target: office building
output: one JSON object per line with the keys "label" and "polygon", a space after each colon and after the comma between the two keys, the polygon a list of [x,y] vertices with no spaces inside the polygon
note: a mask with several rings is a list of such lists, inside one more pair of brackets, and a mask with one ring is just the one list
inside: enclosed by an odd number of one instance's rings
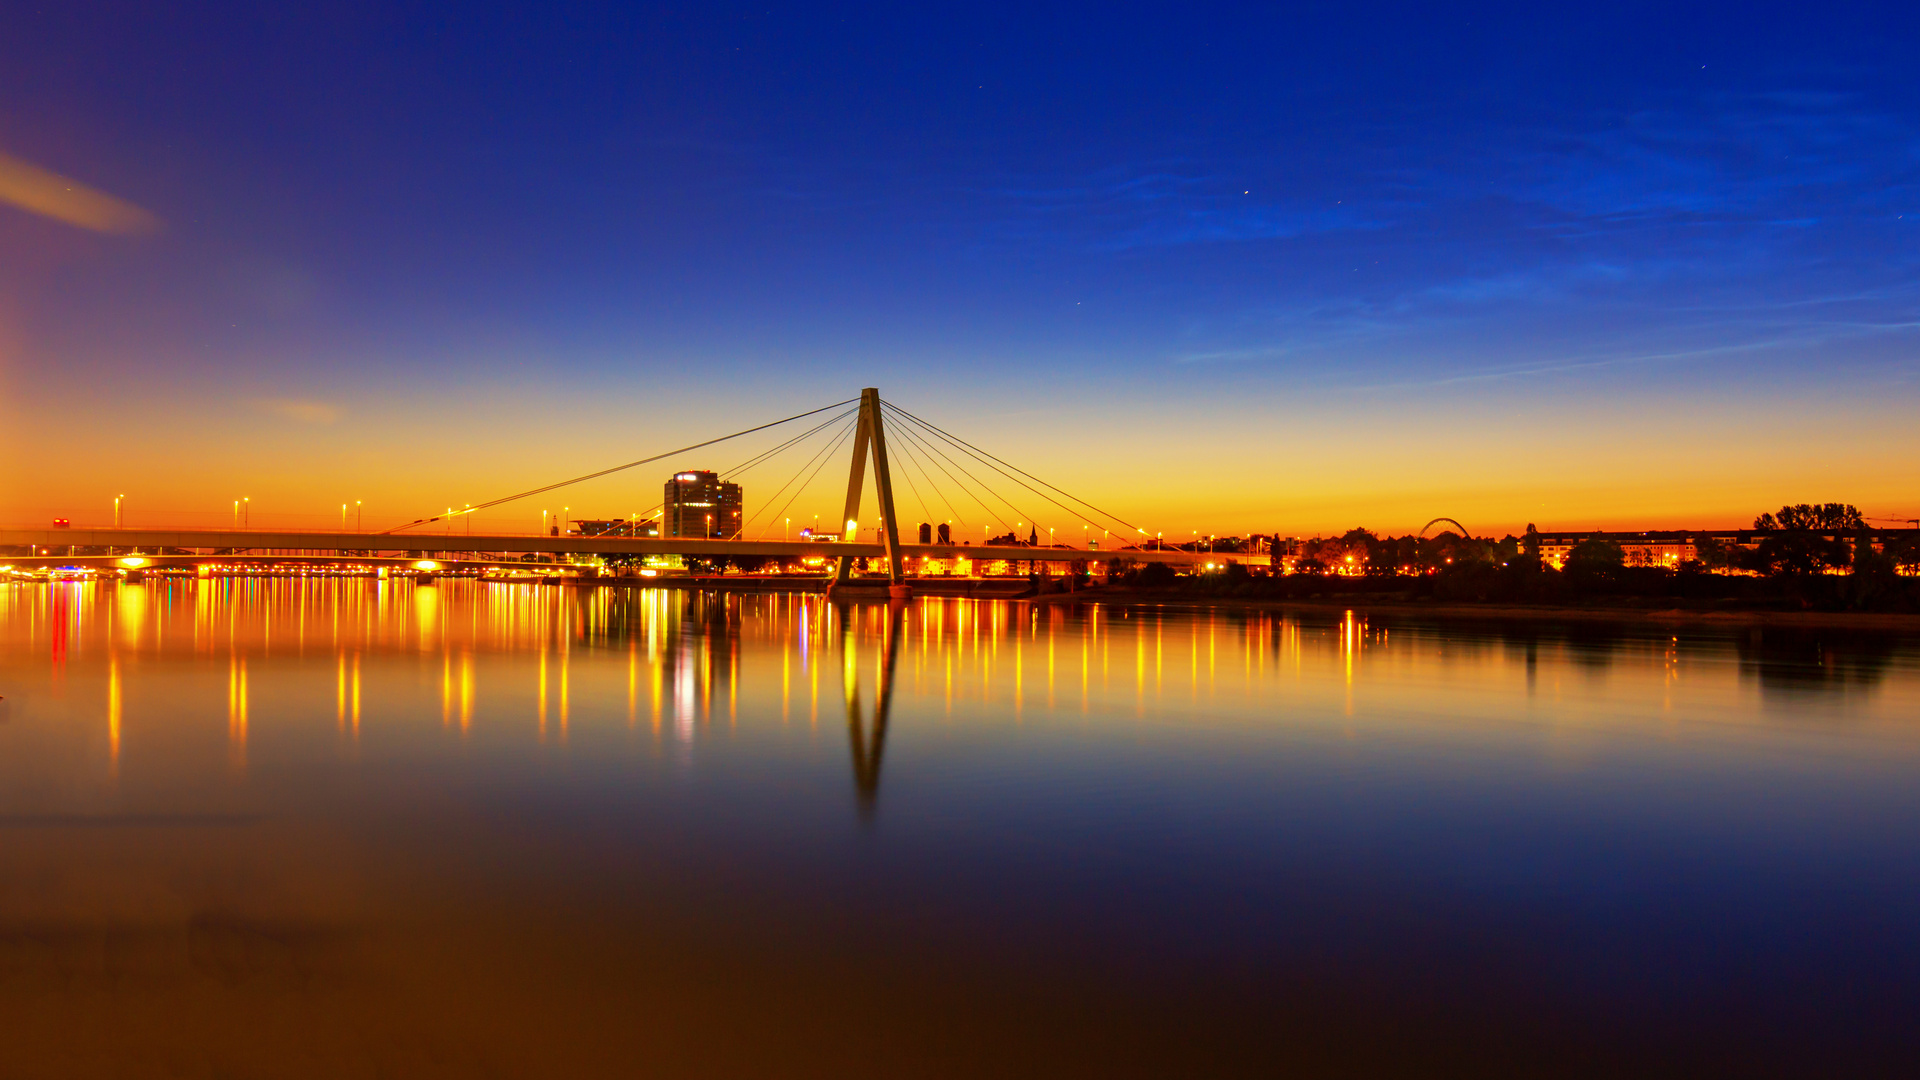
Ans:
{"label": "office building", "polygon": [[742,527],[742,489],[738,484],[722,481],[717,473],[709,471],[689,471],[676,474],[666,482],[661,530],[665,537],[730,538],[736,536]]}

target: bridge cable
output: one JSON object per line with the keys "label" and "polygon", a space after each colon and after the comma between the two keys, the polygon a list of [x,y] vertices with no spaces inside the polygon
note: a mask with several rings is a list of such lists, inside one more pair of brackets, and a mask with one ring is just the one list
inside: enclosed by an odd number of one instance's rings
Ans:
{"label": "bridge cable", "polygon": [[955,515],[954,520],[966,527],[967,523],[952,502],[933,479],[923,463],[907,441],[903,440],[899,445],[903,454],[910,463],[919,469],[923,478],[928,480],[930,489],[934,491]]}
{"label": "bridge cable", "polygon": [[[1145,534],[1143,530],[1122,518],[1016,467],[889,402],[882,403],[897,413],[953,442],[1020,474],[1063,496],[1123,525],[1136,533]],[[1074,514],[1087,521],[1084,515]]]}
{"label": "bridge cable", "polygon": [[[936,448],[926,443],[909,427],[902,426],[897,429],[897,433],[902,437],[902,446],[918,444],[936,467],[945,474],[962,493],[980,505],[985,512],[988,523],[998,521],[1012,529],[1011,523],[1007,522],[1003,516],[951,472],[938,458],[944,458],[965,474],[965,470]],[[980,486],[990,494],[995,494],[990,490]]]}
{"label": "bridge cable", "polygon": [[[983,490],[1011,508],[1017,517],[1025,519],[1029,516],[1009,500],[970,472],[942,450],[938,445],[924,440],[909,427],[901,427],[896,429],[917,444],[951,464]],[[993,510],[985,501],[976,495],[971,496],[988,511],[990,518],[997,519],[1006,524],[1005,518]],[[962,484],[962,491],[966,490]]]}
{"label": "bridge cable", "polygon": [[820,461],[808,478],[772,516],[779,517],[798,499],[817,477],[820,471],[832,460],[832,452],[844,443],[857,428],[857,421],[841,433],[826,449],[820,457]]}
{"label": "bridge cable", "polygon": [[[766,506],[770,506],[821,456],[827,454],[844,439],[850,427],[839,432],[819,450],[814,452],[786,482],[765,501]],[[759,517],[759,511],[744,521],[734,535],[734,539],[743,538],[747,530]],[[841,414],[828,423],[814,429],[815,433],[835,422],[844,422],[859,411],[857,407]]]}
{"label": "bridge cable", "polygon": [[[771,507],[775,501],[819,460],[823,457],[831,455],[832,450],[844,440],[853,427],[851,422],[810,456],[791,477],[765,501],[765,507]],[[760,517],[760,511],[745,520],[735,535],[736,539],[744,536],[746,531]],[[836,421],[844,421],[858,409],[837,416]]]}
{"label": "bridge cable", "polygon": [[[857,412],[856,406],[794,438],[763,454],[757,455],[745,462],[717,474],[723,478],[738,475],[749,469],[762,463],[773,454],[777,453],[814,434],[838,421],[842,421]],[[654,512],[664,510],[665,501],[653,505],[636,516],[651,521]]]}
{"label": "bridge cable", "polygon": [[722,478],[728,478],[742,474],[789,448],[803,441],[822,430],[844,420],[858,412],[857,406],[829,419],[801,434],[720,474]]}
{"label": "bridge cable", "polygon": [[[853,403],[859,399],[848,399],[838,403],[801,413],[790,417],[625,464],[471,506],[459,512],[463,516],[487,508],[625,470],[767,429]],[[427,524],[455,516],[448,514],[419,519],[384,531],[378,535],[387,535],[418,525]]]}
{"label": "bridge cable", "polygon": [[[1035,493],[1074,517],[1098,526],[1098,523],[1084,514],[1051,498],[1044,493],[1023,482],[994,465],[989,461],[981,460],[978,455],[966,454],[977,462],[1004,476],[1030,491]],[[962,471],[996,498],[1005,503],[1023,518],[1027,516],[1024,511],[1019,511],[1018,507],[996,490],[963,468]],[[945,458],[946,454],[938,449],[938,445],[934,443],[933,448]],[[911,432],[911,429],[903,426],[899,429],[905,432]],[[1034,523],[1037,532],[1037,518]],[[953,461],[950,456],[946,460]],[[964,455],[967,451],[961,451]],[[956,461],[956,467],[960,467]]]}
{"label": "bridge cable", "polygon": [[[983,451],[976,453],[971,453],[966,450],[961,450],[964,454],[997,473],[1013,481],[1023,488],[1039,496],[1049,503],[1067,513],[1073,518],[1083,521],[1087,527],[1100,528],[1107,533],[1115,532],[1109,529],[1107,524],[1077,509],[1049,496],[1046,492],[1024,482],[1017,476],[1011,474],[1006,470],[1011,469],[1023,475],[1032,476],[1009,464],[1005,470],[994,464],[998,459]],[[1131,523],[1065,491],[1034,477],[1037,482],[1070,498],[1111,519],[1111,523],[1115,523],[1125,526],[1118,533],[1122,540],[1123,546],[1130,537],[1128,530],[1144,535],[1143,531]],[[964,440],[949,439],[957,444],[956,449],[960,446],[972,447],[970,443],[965,445]],[[1071,548],[1070,540],[1064,546]],[[938,433],[938,428],[932,430]],[[1056,546],[1058,541],[1056,537]]]}
{"label": "bridge cable", "polygon": [[[924,498],[920,493],[912,478],[912,471],[908,470],[902,470],[902,474],[906,479],[917,500],[921,505],[926,518],[930,521],[933,516]],[[900,523],[895,523],[897,529]]]}
{"label": "bridge cable", "polygon": [[[1036,494],[1073,517],[1086,522],[1091,526],[1105,528],[1097,520],[1090,518],[1085,514],[1050,497],[1046,493],[1035,488],[1006,473],[1006,471],[995,466],[989,461],[982,461],[975,455],[975,460],[1013,481],[1020,486]],[[986,489],[997,498],[1011,506],[1024,517],[1026,513],[1018,511],[1018,507],[990,487]],[[987,486],[976,477],[976,482]],[[1037,519],[1034,523],[1037,534]],[[910,430],[903,427],[899,430]]]}
{"label": "bridge cable", "polygon": [[[1084,513],[1053,498],[1032,485],[1026,483],[1013,473],[1032,478],[1038,483],[1084,505],[1135,532],[1143,532],[1129,522],[1007,463],[903,411],[893,407],[906,418],[924,426],[931,432],[955,445],[963,453],[1069,514],[1093,527],[1100,527],[1107,531],[1105,525]],[[1002,469],[995,461],[1007,467]]]}

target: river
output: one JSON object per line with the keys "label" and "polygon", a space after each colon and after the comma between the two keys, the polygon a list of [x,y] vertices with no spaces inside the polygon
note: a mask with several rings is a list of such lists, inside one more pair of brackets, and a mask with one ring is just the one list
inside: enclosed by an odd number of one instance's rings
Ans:
{"label": "river", "polygon": [[0,1028],[23,1075],[846,1075],[1131,1075],[1368,1072],[1867,1072],[1911,1050],[1920,979],[1920,647],[1893,634],[1367,617],[1365,612],[1181,611],[932,599],[833,606],[819,597],[479,583],[260,578],[0,585]]}

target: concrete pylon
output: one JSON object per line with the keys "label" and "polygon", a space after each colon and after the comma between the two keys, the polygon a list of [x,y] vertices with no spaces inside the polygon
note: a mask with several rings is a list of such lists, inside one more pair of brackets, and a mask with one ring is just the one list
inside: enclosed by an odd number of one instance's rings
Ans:
{"label": "concrete pylon", "polygon": [[[868,456],[872,461],[881,517],[881,531],[889,567],[890,593],[904,598],[908,589],[904,576],[879,390],[866,387],[862,390],[846,501],[841,526],[846,532],[843,539],[850,543],[857,539],[857,523]],[[851,577],[852,557],[844,556],[838,559],[834,580],[835,585],[847,583]]]}

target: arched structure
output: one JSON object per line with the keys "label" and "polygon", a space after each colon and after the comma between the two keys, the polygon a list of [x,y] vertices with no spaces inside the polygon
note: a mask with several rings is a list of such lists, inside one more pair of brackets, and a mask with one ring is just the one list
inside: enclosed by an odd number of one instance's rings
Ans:
{"label": "arched structure", "polygon": [[1471,534],[1457,520],[1447,517],[1438,517],[1426,523],[1419,532],[1418,538],[1424,538],[1427,530],[1436,524],[1444,522],[1452,525],[1456,528],[1463,539],[1471,539]]}

